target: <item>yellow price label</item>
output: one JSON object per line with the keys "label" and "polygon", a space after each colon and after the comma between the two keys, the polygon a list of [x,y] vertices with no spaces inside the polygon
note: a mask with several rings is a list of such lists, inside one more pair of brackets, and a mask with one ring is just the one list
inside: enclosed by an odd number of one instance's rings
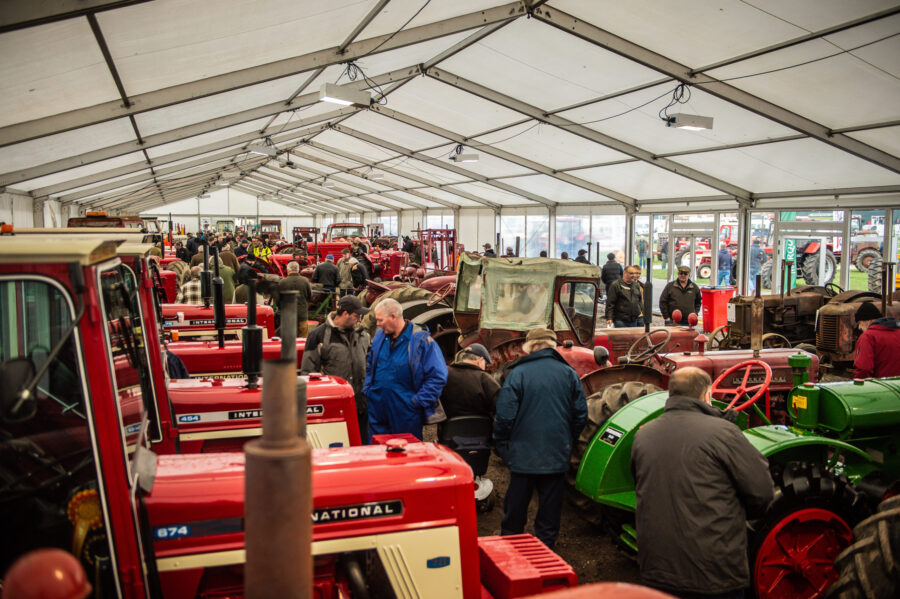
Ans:
{"label": "yellow price label", "polygon": [[793,397],[793,405],[795,409],[807,409],[807,396],[800,396],[798,395]]}

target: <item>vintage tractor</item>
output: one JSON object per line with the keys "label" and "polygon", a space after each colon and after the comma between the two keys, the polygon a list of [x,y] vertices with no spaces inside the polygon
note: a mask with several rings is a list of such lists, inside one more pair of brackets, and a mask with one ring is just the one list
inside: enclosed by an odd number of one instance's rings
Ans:
{"label": "vintage tractor", "polygon": [[[763,336],[762,341],[763,347],[778,347],[787,348],[803,344],[802,349],[814,352],[816,318],[818,311],[834,297],[834,289],[817,286],[801,286],[779,294],[761,294],[761,290],[757,289],[757,296],[762,299]],[[730,300],[727,309],[728,323],[714,329],[710,335],[710,349],[723,350],[750,347],[750,331],[753,318],[759,318],[752,311],[754,296],[736,296]]]}
{"label": "vintage tractor", "polygon": [[[207,342],[171,342],[165,347],[147,263],[150,245],[110,242],[113,251],[123,264],[117,267],[129,294],[129,309],[133,311],[134,322],[140,324],[135,333],[139,356],[129,377],[141,383],[141,390],[132,390],[130,403],[139,402],[143,394],[151,398],[151,439],[157,452],[165,453],[239,449],[244,440],[259,435],[261,385],[241,370],[259,371],[258,360],[280,358],[284,343],[278,338],[262,340],[262,329],[250,321],[253,334],[247,341]],[[307,388],[311,404],[309,411],[310,442],[313,446],[356,445],[361,443],[352,388],[344,380],[314,375]],[[190,372],[202,380],[169,380],[165,364],[164,348],[184,359]],[[22,258],[40,238],[31,235],[2,238],[3,250],[9,259]],[[65,264],[67,253],[58,250],[58,254],[44,257],[37,270],[48,270],[54,259]],[[294,342],[298,356],[298,367],[306,341],[300,338]],[[256,357],[249,361],[243,356],[248,345]],[[76,235],[68,235],[71,240],[82,239]],[[116,367],[124,367],[125,363],[120,359]]]}
{"label": "vintage tractor", "polygon": [[[115,258],[115,243],[74,239],[34,241],[0,238],[0,354],[0,504],[5,514],[0,527],[0,570],[5,571],[16,558],[34,548],[51,546],[70,551],[85,566],[96,597],[243,597],[244,531],[244,456],[240,453],[157,456],[148,443],[158,422],[142,367],[147,352],[142,321],[127,276],[128,268]],[[573,569],[529,536],[479,540],[476,535],[474,487],[470,468],[452,451],[430,444],[395,445],[313,450],[313,524],[314,584],[318,597],[404,596],[407,592],[430,597],[516,597],[575,584]]]}
{"label": "vintage tractor", "polygon": [[816,332],[816,350],[824,366],[836,370],[851,369],[856,356],[856,343],[860,335],[855,318],[855,313],[864,301],[874,302],[879,305],[883,315],[900,317],[900,291],[888,296],[871,292],[850,290],[839,294],[819,311]]}
{"label": "vintage tractor", "polygon": [[[820,597],[836,578],[833,561],[851,539],[851,527],[865,516],[875,503],[900,489],[900,457],[896,451],[900,421],[900,379],[887,379],[820,384],[802,382],[812,365],[809,355],[801,352],[789,359],[795,373],[794,386],[787,399],[792,425],[749,426],[746,414],[739,414],[736,425],[744,429],[745,436],[770,462],[772,475],[777,487],[776,497],[764,518],[750,523],[750,565],[753,590],[760,599],[792,597],[805,598]],[[634,481],[630,465],[633,438],[640,426],[662,414],[668,396],[666,391],[640,397],[623,405],[607,406],[578,470],[575,488],[596,503],[596,515],[623,546],[638,551],[633,518],[635,507]],[[719,376],[713,386],[714,398],[731,397],[729,406],[740,412],[751,409],[760,417],[765,415],[755,403],[767,393],[773,373],[764,362],[754,361],[740,364]],[[755,378],[752,371],[766,371],[761,381]],[[743,375],[732,381],[728,378],[743,368]],[[726,408],[725,400],[714,404]]]}

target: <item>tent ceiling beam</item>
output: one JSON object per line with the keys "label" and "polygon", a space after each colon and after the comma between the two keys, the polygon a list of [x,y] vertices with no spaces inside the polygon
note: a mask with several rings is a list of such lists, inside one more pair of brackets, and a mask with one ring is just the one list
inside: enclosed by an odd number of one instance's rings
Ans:
{"label": "tent ceiling beam", "polygon": [[0,128],[0,146],[37,138],[189,101],[313,70],[358,59],[373,52],[380,53],[451,35],[493,23],[515,19],[530,12],[525,2],[514,2],[397,32],[353,42],[342,51],[335,47],[211,77],[131,96],[133,105],[125,107],[118,101],[112,101]]}
{"label": "tent ceiling beam", "polygon": [[648,151],[561,117],[547,113],[540,109],[481,85],[464,79],[456,75],[436,68],[426,70],[426,75],[453,87],[467,92],[568,132],[618,151],[653,165],[736,197],[750,200],[751,192],[696,170],[664,158],[660,158]]}
{"label": "tent ceiling beam", "polygon": [[[255,187],[263,196],[268,196],[277,192],[280,194],[289,195],[298,201],[298,205],[310,204],[309,200],[301,197],[297,197],[292,192],[288,192],[280,189],[275,185],[263,179],[253,176],[245,178],[246,184]],[[362,209],[352,204],[348,204],[337,201],[330,201],[322,200],[316,203],[322,206],[338,206],[346,210],[351,210],[356,211]],[[268,200],[271,198],[267,197],[262,199]],[[339,211],[332,209],[336,213]]]}
{"label": "tent ceiling beam", "polygon": [[305,198],[297,197],[296,199],[303,202],[327,206],[334,205],[339,206],[346,210],[359,210],[364,207],[360,204],[347,201],[342,202],[340,198],[330,195],[322,190],[315,187],[299,183],[292,185],[297,191],[292,191],[287,188],[283,188],[276,182],[271,180],[272,178],[259,173],[253,173],[246,178],[257,185],[267,189],[269,193],[277,192],[282,193],[292,193],[297,196],[298,188],[302,187],[307,195]]}
{"label": "tent ceiling beam", "polygon": [[[85,176],[68,182],[57,184],[34,190],[35,197],[42,197],[101,181],[144,170],[148,167],[144,162],[139,162]],[[257,133],[253,133],[241,135],[166,155],[153,160],[153,166],[156,167],[189,158],[232,147],[258,138]],[[274,138],[272,142],[283,143],[289,139],[295,139],[326,128],[328,126],[324,124],[310,127]],[[245,153],[241,148],[232,148],[231,153],[235,156]]]}
{"label": "tent ceiling beam", "polygon": [[[381,196],[412,208],[421,210],[428,209],[423,205],[397,196],[388,192],[380,191],[343,177],[337,177],[332,174],[327,174],[328,178],[333,181],[339,182],[350,187],[363,190],[363,193],[347,194],[351,197],[361,197],[364,195],[372,195]],[[299,169],[312,174],[317,178],[325,177],[325,173],[320,173],[314,170],[302,167],[298,167]],[[275,171],[286,176],[298,178],[303,181],[310,182],[310,180],[299,178],[295,173],[279,170]],[[394,209],[394,207],[389,205],[384,205],[385,209]],[[360,175],[354,175],[360,178],[364,178]]]}
{"label": "tent ceiling beam", "polygon": [[[431,188],[440,188],[450,193],[490,208],[496,210],[500,208],[499,204],[484,199],[464,191],[449,187],[421,176],[391,167],[387,167],[380,165],[377,167],[384,172],[393,174],[419,183]],[[371,163],[342,150],[322,144],[313,140],[308,142],[310,146],[346,159],[353,160],[373,167],[377,163]]]}
{"label": "tent ceiling beam", "polygon": [[[684,65],[558,10],[545,8],[536,10],[533,17],[574,36],[690,85],[701,86],[704,91],[719,98],[854,155],[900,174],[900,159],[845,135],[837,133],[820,124],[702,73],[696,72]],[[738,197],[744,197],[739,194],[727,191],[717,186],[712,186]]]}
{"label": "tent ceiling beam", "polygon": [[[633,206],[637,200],[631,197],[600,185],[595,184],[565,173],[561,173],[544,165],[487,144],[478,143],[474,145],[479,151],[502,159],[517,165],[568,183],[597,194],[608,197],[625,206]],[[373,111],[422,130],[445,138],[460,144],[464,144],[468,142],[467,138],[450,131],[408,115],[404,114],[382,106],[373,106]]]}
{"label": "tent ceiling beam", "polygon": [[[420,188],[408,188],[385,179],[378,182],[382,185],[389,187],[396,191],[400,191],[412,194],[425,200],[450,208],[458,208],[459,205],[422,193],[414,193],[419,189],[429,189],[431,186],[424,186]],[[331,162],[323,158],[299,152],[298,156],[305,159],[356,177],[365,178],[362,173],[358,172],[359,168],[348,168],[336,163]],[[370,193],[379,193],[384,195],[390,199],[400,202],[406,203],[416,208],[425,209],[425,207],[414,203],[410,200],[402,199],[386,192],[373,191]],[[361,184],[355,184],[358,188],[365,189]],[[366,166],[374,167],[374,163]]]}
{"label": "tent ceiling beam", "polygon": [[0,2],[0,33],[21,29],[78,17],[91,15],[95,13],[146,2],[150,0],[54,0],[53,2],[23,1],[16,1]]}
{"label": "tent ceiling beam", "polygon": [[[361,199],[372,205],[386,209],[395,209],[391,205],[376,201],[361,198],[357,195],[344,193],[336,187],[332,190],[327,195],[331,196],[331,193],[338,194],[342,194],[330,197],[329,201],[342,201],[354,206],[358,209],[364,208],[365,206],[352,201],[351,198],[356,198]],[[277,183],[282,183],[286,185],[286,189],[305,183],[312,183],[307,179],[296,177],[294,181],[277,173],[273,173],[257,171],[255,175]]]}
{"label": "tent ceiling beam", "polygon": [[474,172],[455,165],[447,164],[446,161],[404,148],[400,146],[341,125],[331,127],[336,131],[411,157],[468,178],[473,181],[480,182],[532,201],[549,206],[555,206],[557,203],[544,197],[492,179]]}

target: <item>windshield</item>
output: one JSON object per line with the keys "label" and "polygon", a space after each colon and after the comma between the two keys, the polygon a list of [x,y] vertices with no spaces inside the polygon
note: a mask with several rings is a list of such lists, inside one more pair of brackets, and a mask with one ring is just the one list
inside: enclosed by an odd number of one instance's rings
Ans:
{"label": "windshield", "polygon": [[332,240],[336,238],[366,237],[366,231],[364,227],[360,225],[348,225],[344,226],[334,226],[329,229],[329,233]]}
{"label": "windshield", "polygon": [[[91,584],[114,589],[115,558],[111,553],[101,506],[102,487],[97,484],[99,480],[86,401],[82,359],[76,333],[69,336],[37,385],[33,405],[13,418],[5,409],[0,422],[0,508],[3,514],[0,525],[0,571],[5,571],[14,560],[26,552],[39,547],[57,547],[73,552],[85,566],[92,562],[97,568],[86,568]],[[53,281],[19,275],[18,279],[0,279],[0,368],[5,374],[14,362],[28,362],[34,373],[44,364],[53,347],[58,344],[73,321],[74,308],[67,294]]]}

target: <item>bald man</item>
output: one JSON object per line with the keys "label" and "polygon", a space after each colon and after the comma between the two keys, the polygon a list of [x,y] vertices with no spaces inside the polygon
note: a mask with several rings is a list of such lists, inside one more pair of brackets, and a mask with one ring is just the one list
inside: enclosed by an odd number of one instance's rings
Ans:
{"label": "bald man", "polygon": [[632,451],[632,467],[635,479],[638,558],[643,583],[679,597],[741,598],[751,583],[747,555],[746,519],[762,515],[775,494],[767,460],[749,442],[735,424],[721,417],[722,412],[711,404],[711,381],[708,374],[697,368],[690,367],[675,371],[670,380],[668,397],[663,415],[645,425],[636,433]]}

